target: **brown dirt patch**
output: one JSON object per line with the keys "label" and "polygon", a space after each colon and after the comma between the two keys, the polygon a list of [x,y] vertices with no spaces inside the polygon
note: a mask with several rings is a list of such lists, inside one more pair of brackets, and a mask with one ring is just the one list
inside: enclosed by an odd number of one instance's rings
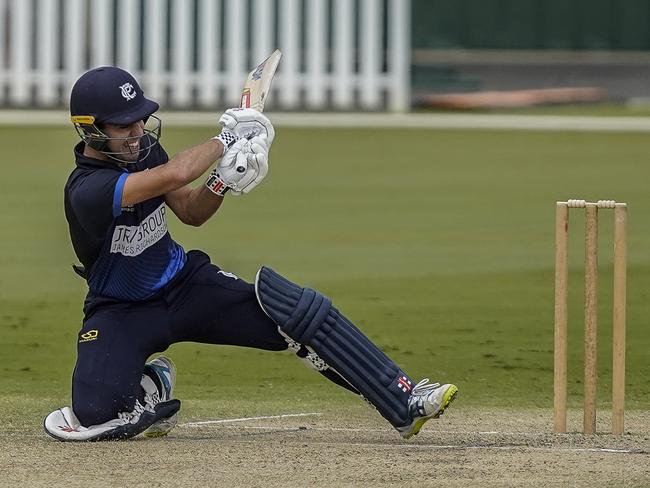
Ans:
{"label": "brown dirt patch", "polygon": [[[200,486],[440,486],[454,487],[475,486],[650,486],[650,413],[628,412],[625,436],[571,434],[555,435],[551,433],[551,414],[549,410],[521,411],[455,409],[438,421],[430,421],[420,434],[411,441],[404,441],[373,412],[360,408],[337,416],[331,412],[318,416],[256,420],[200,426],[181,425],[168,438],[92,444],[68,444],[55,442],[35,430],[27,434],[0,433],[0,486],[68,486],[72,487],[141,486],[189,487]],[[571,412],[569,427],[578,430],[580,412]],[[599,420],[599,432],[607,432],[608,421],[603,412]]]}

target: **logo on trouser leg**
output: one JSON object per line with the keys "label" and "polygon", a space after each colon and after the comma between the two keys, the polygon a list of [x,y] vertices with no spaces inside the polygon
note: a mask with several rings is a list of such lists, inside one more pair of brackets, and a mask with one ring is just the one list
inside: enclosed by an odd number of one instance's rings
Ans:
{"label": "logo on trouser leg", "polygon": [[80,335],[79,342],[80,343],[92,341],[98,339],[99,331],[94,329],[87,331],[87,332]]}

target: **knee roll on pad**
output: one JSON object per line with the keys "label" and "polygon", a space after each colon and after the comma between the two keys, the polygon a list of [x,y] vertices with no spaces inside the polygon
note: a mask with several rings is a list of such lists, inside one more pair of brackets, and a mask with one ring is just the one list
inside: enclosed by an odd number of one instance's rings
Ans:
{"label": "knee roll on pad", "polygon": [[410,422],[407,403],[413,384],[411,379],[358,329],[332,305],[331,300],[315,290],[301,287],[290,281],[266,267],[262,267],[257,274],[255,286],[258,300],[265,313],[276,322],[281,332],[295,341],[314,350],[322,360],[349,383],[395,427],[400,427]]}

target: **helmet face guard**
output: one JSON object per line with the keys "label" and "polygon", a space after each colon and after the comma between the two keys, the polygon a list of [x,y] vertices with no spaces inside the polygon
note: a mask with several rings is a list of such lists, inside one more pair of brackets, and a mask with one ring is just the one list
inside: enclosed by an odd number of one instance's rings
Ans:
{"label": "helmet face guard", "polygon": [[139,152],[138,159],[143,159],[147,157],[154,146],[160,142],[162,122],[157,116],[153,115],[148,116],[145,122],[144,134],[142,136],[122,137],[111,137],[104,133],[97,125],[93,116],[87,115],[79,115],[70,117],[78,134],[85,144],[94,149],[104,154],[110,158],[121,163],[131,163],[135,161],[122,159],[120,156],[133,155],[133,152],[129,150],[123,151],[108,151],[107,146],[109,141],[120,141],[127,144],[137,141],[141,141],[146,138],[146,143],[144,147],[139,147],[138,152]]}

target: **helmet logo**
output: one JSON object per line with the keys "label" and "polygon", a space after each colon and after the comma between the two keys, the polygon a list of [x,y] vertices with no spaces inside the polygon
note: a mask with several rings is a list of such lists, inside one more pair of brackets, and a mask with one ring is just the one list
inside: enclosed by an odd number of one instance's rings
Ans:
{"label": "helmet logo", "polygon": [[118,87],[121,89],[121,94],[127,101],[130,100],[134,99],[137,95],[137,94],[132,84],[128,83],[126,83]]}

